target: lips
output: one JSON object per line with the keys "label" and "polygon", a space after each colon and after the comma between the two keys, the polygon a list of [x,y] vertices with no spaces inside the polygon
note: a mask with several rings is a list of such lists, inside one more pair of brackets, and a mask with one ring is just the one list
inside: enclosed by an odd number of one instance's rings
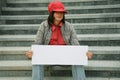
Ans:
{"label": "lips", "polygon": [[57,18],[62,18],[62,16],[58,16]]}

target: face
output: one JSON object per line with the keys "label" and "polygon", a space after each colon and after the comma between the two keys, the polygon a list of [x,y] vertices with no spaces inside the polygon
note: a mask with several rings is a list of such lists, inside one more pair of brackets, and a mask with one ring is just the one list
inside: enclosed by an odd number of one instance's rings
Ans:
{"label": "face", "polygon": [[65,12],[54,12],[54,19],[55,21],[59,21],[59,22],[63,19],[64,13]]}

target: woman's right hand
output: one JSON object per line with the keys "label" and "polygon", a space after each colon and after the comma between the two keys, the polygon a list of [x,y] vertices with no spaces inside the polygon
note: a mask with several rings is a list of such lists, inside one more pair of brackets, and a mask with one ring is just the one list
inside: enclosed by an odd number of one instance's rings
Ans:
{"label": "woman's right hand", "polygon": [[29,51],[25,52],[26,57],[29,59],[31,59],[33,54],[33,52],[32,51]]}

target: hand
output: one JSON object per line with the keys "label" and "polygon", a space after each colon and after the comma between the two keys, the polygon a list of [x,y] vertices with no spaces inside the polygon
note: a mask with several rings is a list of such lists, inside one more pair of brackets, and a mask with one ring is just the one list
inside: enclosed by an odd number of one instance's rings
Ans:
{"label": "hand", "polygon": [[92,52],[87,52],[87,54],[86,54],[89,60],[90,59],[91,59],[93,55]]}
{"label": "hand", "polygon": [[31,51],[27,51],[25,55],[26,55],[27,58],[31,59],[33,54],[33,52]]}

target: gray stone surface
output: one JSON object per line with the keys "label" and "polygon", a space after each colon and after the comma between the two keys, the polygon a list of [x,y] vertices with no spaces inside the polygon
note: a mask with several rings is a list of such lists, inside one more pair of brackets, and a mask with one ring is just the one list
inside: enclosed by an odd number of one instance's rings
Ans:
{"label": "gray stone surface", "polygon": [[[113,61],[118,60],[120,60],[120,55],[119,57],[120,53],[120,47],[107,47],[109,46],[105,47],[100,46],[102,47],[95,46],[97,47],[95,47],[91,46],[93,47],[89,47],[89,51],[93,52],[93,54],[94,54],[92,59],[90,60],[115,60]],[[27,60],[26,55],[25,57],[25,52],[31,49],[29,48],[31,47],[1,47],[0,50],[0,60]],[[112,59],[111,57],[112,55]]]}
{"label": "gray stone surface", "polygon": [[[110,22],[119,22],[120,20],[117,18],[120,17],[120,13],[100,13],[98,14],[80,14],[82,15],[78,14],[74,14],[70,15],[72,14],[66,15],[66,20],[72,23],[95,23]],[[2,21],[6,20],[6,23],[9,24],[30,24],[28,23],[33,24],[40,24],[42,21],[47,19],[48,15],[11,15],[7,16],[8,15],[4,16],[0,16],[0,20]]]}
{"label": "gray stone surface", "polygon": [[[78,14],[68,14],[66,15],[66,19],[80,19],[80,18],[84,19],[88,18],[86,19],[93,18],[109,18],[116,17],[120,17],[120,13],[100,13],[98,14],[80,14],[82,15]],[[12,15],[9,15],[5,16],[0,16],[0,20],[27,20],[34,19],[32,20],[37,19],[45,19],[49,16],[47,15],[19,15],[15,16],[17,15],[14,15],[10,16]]]}
{"label": "gray stone surface", "polygon": [[[115,4],[117,5],[98,5],[84,6],[76,6],[72,7],[74,6],[66,7],[66,10],[74,10],[87,9],[107,9],[111,8],[109,9],[114,8],[115,9],[116,8],[120,8],[119,4]],[[5,11],[47,11],[48,10],[47,7],[48,6],[44,7],[3,7],[2,10]]]}
{"label": "gray stone surface", "polygon": [[[99,60],[90,60],[88,63],[87,67],[86,65],[86,70],[94,70],[92,71],[97,70],[95,71],[99,70],[102,71],[106,70],[111,71],[120,71],[120,66],[119,68],[120,64],[119,61],[113,61],[101,60],[103,61]],[[23,60],[17,61],[13,60],[15,61],[0,61],[1,65],[0,63],[0,70],[31,70],[31,65],[32,67],[31,60],[27,61],[28,60]],[[59,68],[55,68],[57,69],[52,69],[55,70],[59,70]]]}
{"label": "gray stone surface", "polygon": [[[33,0],[35,1],[31,0],[25,0],[27,1],[21,0],[7,0],[8,3],[47,3],[51,0]],[[66,2],[81,2],[94,1],[107,1],[105,0],[74,0],[76,1],[71,0],[67,1],[69,0],[61,0],[59,1]]]}
{"label": "gray stone surface", "polygon": [[[5,7],[6,5],[6,0],[0,0],[0,17],[2,14],[2,7]],[[1,21],[0,19],[0,24],[4,24],[5,22],[6,21]]]}
{"label": "gray stone surface", "polygon": [[[32,80],[32,78],[30,77],[1,77],[0,80]],[[106,78],[98,77],[91,77],[93,78],[89,77],[85,80],[120,80],[120,78],[111,78],[113,77],[109,78],[105,77]],[[60,80],[72,80],[72,77],[45,77],[45,79],[43,80],[57,80],[55,79]]]}
{"label": "gray stone surface", "polygon": [[[96,46],[120,46],[120,35],[118,34],[79,34],[77,35],[79,40],[79,41],[81,45]],[[36,35],[3,35],[1,36],[0,37],[0,46],[29,46],[34,42],[35,36]]]}
{"label": "gray stone surface", "polygon": [[[93,58],[89,61],[89,65],[85,67],[86,72],[87,80],[119,80],[120,78],[120,34],[119,36],[120,30],[120,8],[119,3],[120,5],[120,0],[66,0],[62,0],[65,5],[67,10],[68,10],[68,14],[66,16],[67,21],[71,22],[77,32],[80,44],[83,45],[88,45],[89,47],[89,51],[93,52]],[[4,24],[0,25],[0,80],[30,80],[32,75],[31,68],[31,60],[28,60],[25,55],[25,51],[30,50],[30,47],[34,40],[36,32],[38,28],[40,23],[45,19],[46,19],[48,15],[47,8],[48,2],[51,0],[7,0],[7,6],[2,8],[3,12],[3,16],[0,16],[0,21],[6,21],[6,24]],[[71,77],[71,67],[64,67],[64,68],[60,66],[54,66],[50,67],[50,72],[48,67],[46,65],[45,72],[45,80],[57,80],[55,79],[62,80],[72,80]],[[50,78],[47,77],[50,76]]]}
{"label": "gray stone surface", "polygon": [[[120,35],[118,34],[78,34],[77,36],[80,41],[96,41],[99,40],[97,41],[101,40],[99,41],[110,40],[120,40]],[[34,41],[34,40],[36,36],[37,35],[1,35],[0,37],[0,41]]]}
{"label": "gray stone surface", "polygon": [[[120,54],[119,52],[120,51],[120,47],[119,46],[91,46],[89,48],[90,51],[93,51],[93,54]],[[22,52],[28,51],[27,50],[30,50],[30,46],[29,47],[2,47],[0,48],[0,54],[26,54]],[[19,53],[16,53],[16,52],[19,52]],[[107,53],[108,51],[109,53]],[[96,52],[94,53],[94,52]]]}

